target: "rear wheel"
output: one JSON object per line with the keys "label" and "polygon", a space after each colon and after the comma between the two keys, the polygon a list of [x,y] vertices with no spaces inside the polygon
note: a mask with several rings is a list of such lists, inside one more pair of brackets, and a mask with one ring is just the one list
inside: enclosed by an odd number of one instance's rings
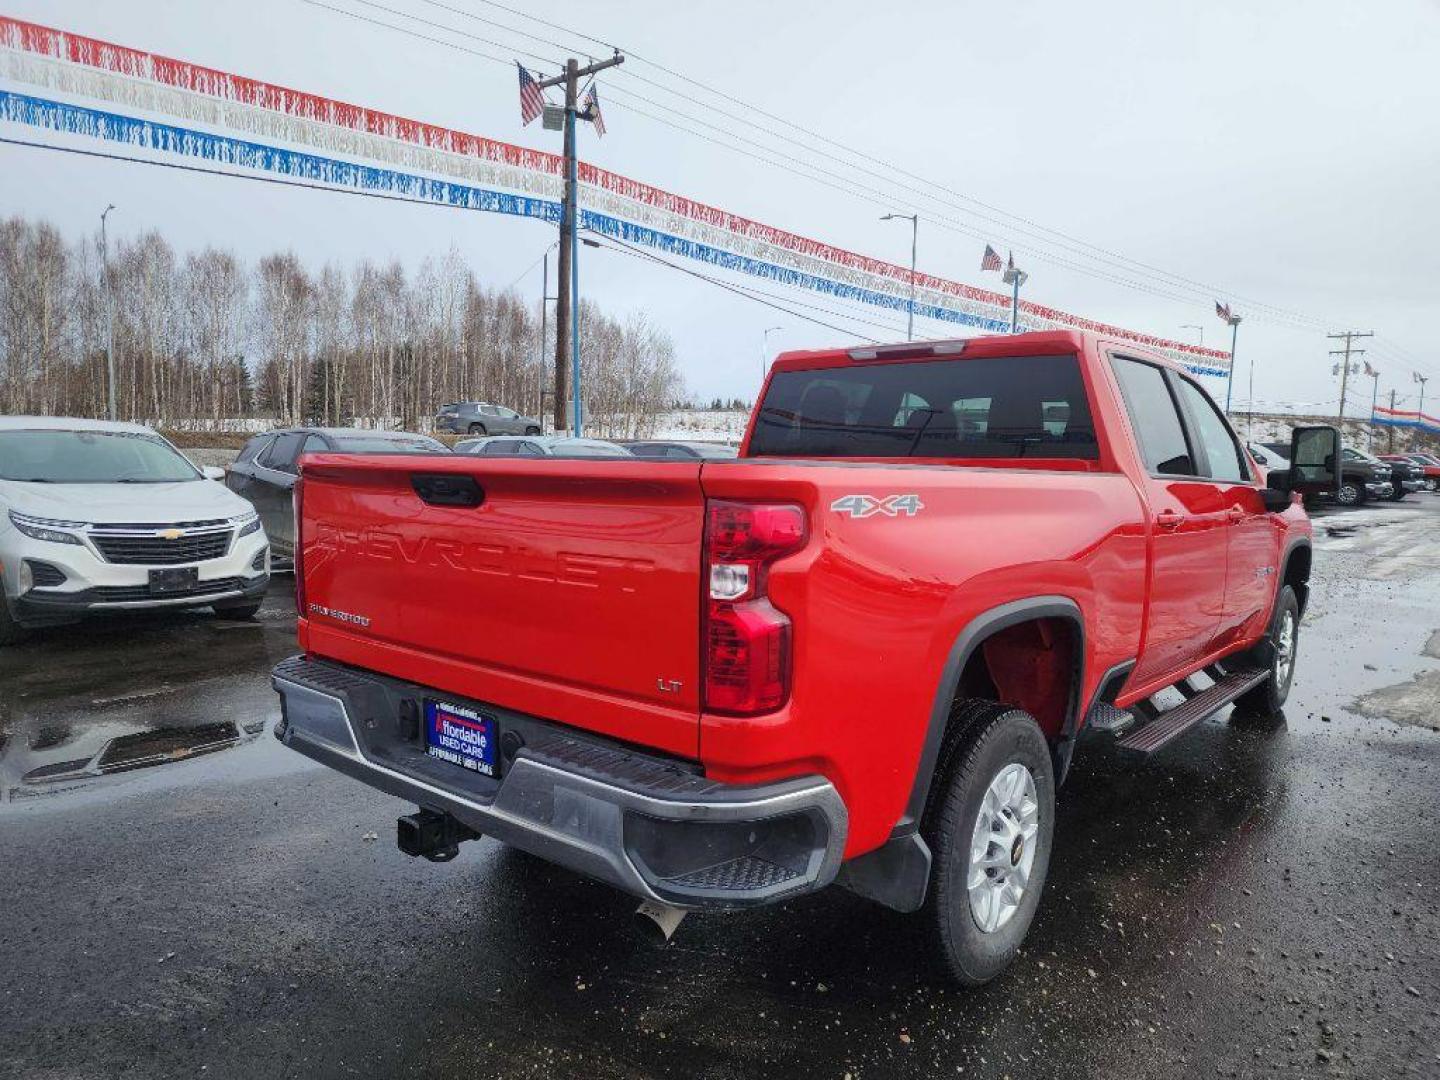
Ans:
{"label": "rear wheel", "polygon": [[1424,487],[1427,492],[1434,493],[1440,489],[1440,478],[1426,477],[1424,481]]}
{"label": "rear wheel", "polygon": [[468,426],[468,433],[474,436],[483,436],[487,434],[486,426],[481,423],[473,423]]}
{"label": "rear wheel", "polygon": [[1297,654],[1300,616],[1298,600],[1293,589],[1287,585],[1282,587],[1278,596],[1266,640],[1253,656],[1259,661],[1268,664],[1271,675],[1265,682],[1238,698],[1235,703],[1235,716],[1255,715],[1268,716],[1279,712],[1285,703],[1292,684]]}
{"label": "rear wheel", "polygon": [[1336,502],[1343,506],[1357,506],[1364,501],[1363,486],[1354,481],[1349,479],[1343,479],[1336,493]]}
{"label": "rear wheel", "polygon": [[10,612],[8,602],[2,592],[0,592],[0,647],[19,643],[29,636],[29,632],[15,621]]}
{"label": "rear wheel", "polygon": [[525,430],[525,435],[530,436],[537,436],[541,434],[540,429],[535,426],[528,426]]}
{"label": "rear wheel", "polygon": [[943,749],[922,831],[934,857],[926,911],[936,945],[953,977],[962,984],[976,987],[996,977],[1012,962],[1028,931],[1047,875],[1054,825],[1054,780],[1050,754],[1044,735],[1035,720],[1025,711],[995,703],[971,700],[958,702],[951,715],[951,727],[959,733]]}

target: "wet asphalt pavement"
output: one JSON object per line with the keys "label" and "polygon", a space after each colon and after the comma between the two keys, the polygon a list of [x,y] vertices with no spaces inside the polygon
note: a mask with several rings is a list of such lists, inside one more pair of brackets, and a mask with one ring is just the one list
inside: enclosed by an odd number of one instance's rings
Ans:
{"label": "wet asphalt pavement", "polygon": [[[1398,507],[1327,515],[1318,521],[1313,607],[1304,624],[1296,684],[1284,716],[1257,730],[1230,726],[1223,715],[1142,766],[1121,763],[1101,744],[1083,745],[1061,800],[1050,880],[1026,952],[1007,976],[983,991],[959,992],[942,979],[915,922],[835,890],[757,914],[690,917],[664,952],[641,945],[628,929],[632,900],[483,839],[445,866],[407,858],[393,847],[394,818],[407,806],[300,758],[268,736],[277,712],[267,671],[293,648],[289,579],[279,579],[256,622],[224,622],[206,614],[108,620],[48,633],[0,656],[0,1077],[419,1077],[925,1077],[1440,1076],[1440,594],[1440,497],[1417,496]],[[99,765],[166,762],[95,778]],[[198,735],[154,737],[177,726]]]}

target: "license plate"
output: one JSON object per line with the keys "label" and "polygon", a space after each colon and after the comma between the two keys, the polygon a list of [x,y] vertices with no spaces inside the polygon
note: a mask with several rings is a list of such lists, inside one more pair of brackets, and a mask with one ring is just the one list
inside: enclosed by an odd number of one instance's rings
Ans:
{"label": "license plate", "polygon": [[162,595],[189,592],[198,588],[198,567],[153,569],[148,572],[149,593],[156,595]]}
{"label": "license plate", "polygon": [[467,707],[427,700],[425,704],[426,752],[430,756],[491,777],[496,775],[496,725],[493,718]]}

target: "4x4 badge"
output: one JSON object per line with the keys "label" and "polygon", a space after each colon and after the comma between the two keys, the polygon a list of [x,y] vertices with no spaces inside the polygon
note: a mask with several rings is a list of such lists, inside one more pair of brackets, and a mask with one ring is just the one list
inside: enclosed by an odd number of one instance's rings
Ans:
{"label": "4x4 badge", "polygon": [[829,507],[834,513],[847,514],[855,518],[866,518],[879,513],[889,517],[916,515],[924,506],[917,494],[898,494],[881,497],[857,494],[838,497]]}

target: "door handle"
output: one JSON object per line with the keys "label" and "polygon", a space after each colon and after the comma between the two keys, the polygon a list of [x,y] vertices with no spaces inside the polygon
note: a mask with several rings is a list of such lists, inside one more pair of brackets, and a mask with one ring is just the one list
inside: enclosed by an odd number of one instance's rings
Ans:
{"label": "door handle", "polygon": [[1155,520],[1156,524],[1162,529],[1172,530],[1178,527],[1183,523],[1185,519],[1184,515],[1172,510],[1167,510],[1157,513]]}
{"label": "door handle", "polygon": [[1244,509],[1238,505],[1233,505],[1227,512],[1228,520],[1233,524],[1237,524],[1243,521],[1246,515]]}

